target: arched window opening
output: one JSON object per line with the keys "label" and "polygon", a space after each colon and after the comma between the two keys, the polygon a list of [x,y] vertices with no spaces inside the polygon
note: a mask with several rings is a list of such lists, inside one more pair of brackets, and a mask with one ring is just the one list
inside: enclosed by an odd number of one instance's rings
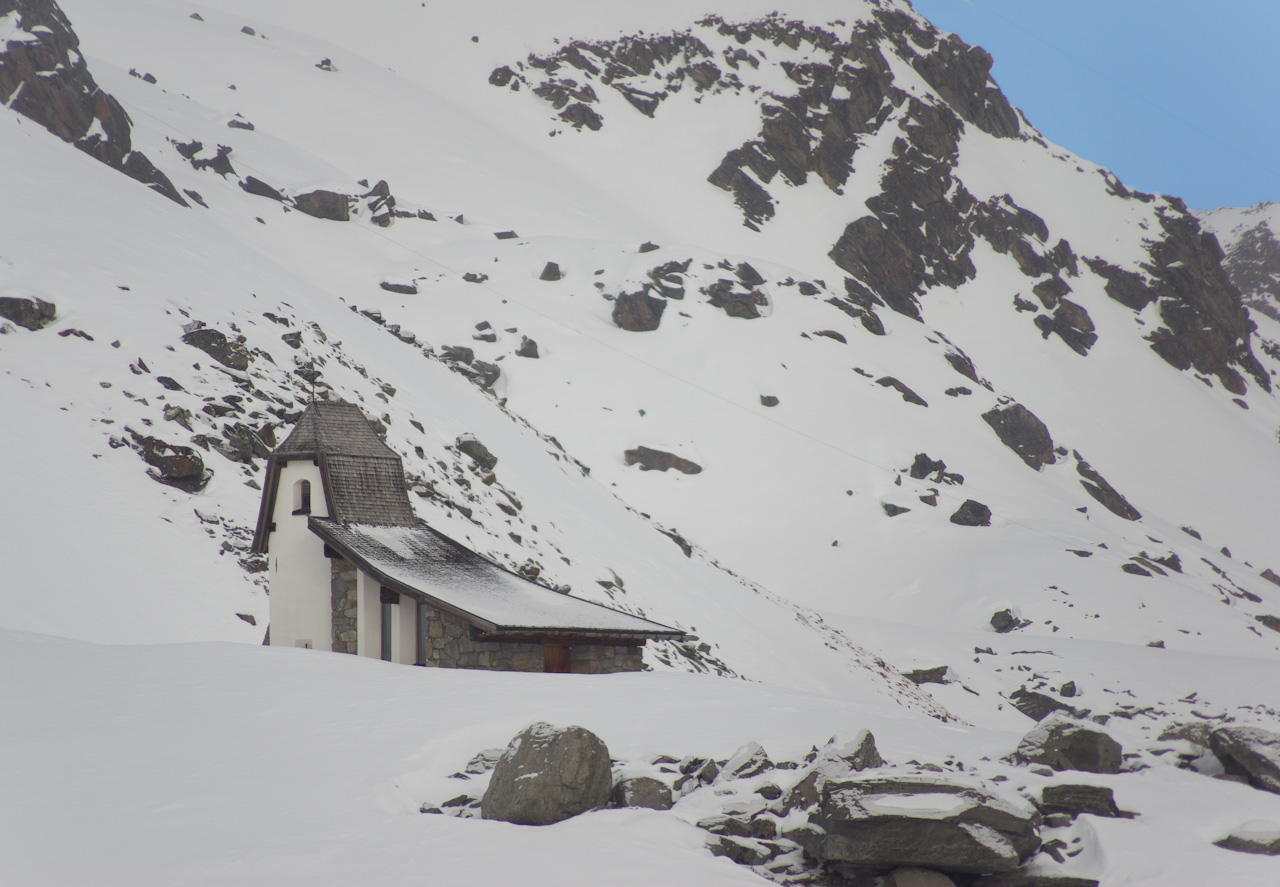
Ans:
{"label": "arched window opening", "polygon": [[301,480],[295,483],[293,496],[294,500],[294,506],[293,515],[311,514],[311,482],[308,480]]}

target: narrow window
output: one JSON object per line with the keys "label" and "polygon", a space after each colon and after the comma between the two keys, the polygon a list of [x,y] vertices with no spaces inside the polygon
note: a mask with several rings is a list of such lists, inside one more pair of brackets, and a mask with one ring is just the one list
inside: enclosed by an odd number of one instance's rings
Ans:
{"label": "narrow window", "polygon": [[295,515],[311,514],[311,484],[309,480],[300,480],[294,484],[294,509],[292,513]]}
{"label": "narrow window", "polygon": [[427,605],[423,600],[416,600],[416,642],[415,665],[423,666],[427,664],[426,655]]}
{"label": "narrow window", "polygon": [[382,586],[380,595],[381,607],[381,659],[385,661],[393,661],[393,607],[399,603],[399,594]]}

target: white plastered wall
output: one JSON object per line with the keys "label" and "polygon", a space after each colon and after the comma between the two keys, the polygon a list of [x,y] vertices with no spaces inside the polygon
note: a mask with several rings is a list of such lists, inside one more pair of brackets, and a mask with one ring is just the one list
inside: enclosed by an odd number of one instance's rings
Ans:
{"label": "white plastered wall", "polygon": [[281,466],[272,517],[275,527],[268,541],[270,596],[270,636],[272,646],[298,646],[305,642],[314,649],[332,650],[330,563],[324,556],[324,543],[307,529],[308,514],[295,514],[295,487],[300,480],[311,482],[311,514],[322,517],[327,515],[319,467],[308,458],[289,462]]}

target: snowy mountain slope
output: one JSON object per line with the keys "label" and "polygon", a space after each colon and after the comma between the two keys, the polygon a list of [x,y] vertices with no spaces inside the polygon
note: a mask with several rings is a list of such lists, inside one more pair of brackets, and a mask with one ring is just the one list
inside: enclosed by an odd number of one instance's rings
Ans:
{"label": "snowy mountain slope", "polygon": [[[106,171],[84,166],[57,176],[89,245],[76,272],[38,219],[13,253],[10,290],[57,301],[64,316],[112,276],[127,290],[134,336],[164,309],[246,336],[274,415],[257,408],[253,430],[279,429],[308,386],[282,369],[317,357],[325,384],[374,406],[420,483],[429,519],[474,534],[454,470],[435,463],[458,432],[475,432],[503,458],[509,421],[485,435],[473,410],[497,416],[470,388],[446,377],[468,406],[447,432],[438,392],[414,383],[442,366],[343,306],[374,312],[436,346],[464,344],[501,373],[494,389],[510,409],[592,469],[591,477],[723,563],[785,597],[824,611],[983,629],[993,610],[1014,606],[1041,631],[1267,654],[1275,645],[1251,617],[1273,613],[1267,505],[1278,492],[1270,472],[1276,405],[1228,364],[1215,365],[1240,397],[1174,372],[1135,334],[1162,324],[1154,303],[1136,313],[1103,290],[1149,260],[1150,235],[1184,218],[1174,202],[1130,197],[1114,179],[1041,142],[1025,122],[1001,138],[964,125],[943,173],[989,211],[967,225],[1015,224],[1011,237],[969,237],[965,259],[974,270],[896,304],[923,323],[863,298],[825,254],[894,166],[893,139],[934,140],[917,117],[945,104],[916,68],[927,25],[875,45],[904,101],[858,144],[843,195],[820,183],[771,187],[776,216],[752,232],[731,197],[705,180],[717,154],[750,137],[763,99],[788,81],[778,63],[739,64],[744,89],[668,95],[650,120],[610,89],[602,129],[546,136],[547,102],[489,84],[493,61],[556,46],[533,31],[504,31],[472,44],[466,16],[430,29],[429,43],[374,41],[367,29],[409,28],[409,6],[345,32],[338,5],[242,20],[248,10],[202,8],[201,21],[147,4],[68,5],[94,73],[134,116],[134,140],[210,208],[164,208],[127,186],[95,212],[86,193],[104,188]],[[662,613],[641,598],[673,580],[622,568],[615,539],[562,526],[504,514],[482,494],[473,543],[517,568],[532,558],[548,583],[587,592],[621,578],[628,600],[654,617],[726,632],[721,609]],[[1098,337],[1081,355],[1022,315],[1039,314],[1026,271],[1058,236],[1074,245],[1060,275]],[[377,195],[357,203],[349,224],[312,219],[233,185],[251,175],[293,196],[321,186],[358,194],[389,171],[398,213],[376,223]],[[204,413],[200,398],[238,390],[225,375],[170,375],[198,396],[176,404],[208,428],[165,423],[158,405],[130,403],[133,427],[147,417],[178,445],[201,433],[225,440],[230,423]],[[1062,452],[1034,471],[1001,443],[982,415],[1017,401],[1039,417]],[[610,318],[618,296],[654,283],[654,268],[690,262],[656,332],[620,330]],[[706,468],[697,476],[641,472],[620,457],[636,444],[676,451]],[[1080,479],[1083,458],[1144,516],[1135,524],[1094,503]],[[756,319],[728,316],[698,293],[732,281],[726,304],[752,291],[742,261],[761,277]],[[173,313],[136,354],[159,376],[179,331]],[[47,202],[47,135],[25,163],[29,204]],[[207,515],[244,529],[254,493],[230,491]],[[137,200],[149,217],[103,243],[112,207]],[[920,452],[964,477],[964,486],[905,475]],[[956,527],[947,518],[968,498],[992,508],[994,527]],[[119,303],[96,302],[107,317],[83,325],[100,341],[120,337]],[[57,632],[59,606],[45,601],[14,625]],[[756,45],[712,24],[693,26],[709,48]],[[227,144],[234,176],[185,162],[179,144],[198,162]],[[991,391],[959,374],[947,355],[967,356]],[[800,57],[816,48],[803,39],[758,51]],[[122,390],[128,361],[97,346]],[[97,618],[95,637],[142,638]],[[303,334],[295,351],[264,310]],[[538,361],[512,354],[526,336],[539,343]],[[671,29],[691,24],[668,9],[652,20]],[[928,403],[922,407],[878,381],[892,379]],[[264,601],[251,598],[232,610],[265,617]],[[566,275],[552,283],[536,279],[547,260]],[[383,291],[383,282],[415,283],[413,296]],[[80,283],[49,287],[49,268]],[[42,349],[33,344],[13,365],[28,367]],[[139,240],[164,263],[134,258]],[[660,241],[659,251],[638,253],[642,236]],[[221,453],[206,452],[222,488]],[[516,499],[553,506],[511,484]],[[497,341],[472,340],[486,321]],[[688,162],[663,161],[677,143]],[[1038,213],[1048,237],[1017,206]],[[254,130],[227,128],[238,113]],[[890,519],[884,504],[912,509]],[[49,219],[65,239],[69,220]],[[32,527],[29,550],[46,536]]]}
{"label": "snowy mountain slope", "polygon": [[[890,761],[998,758],[1033,722],[1013,703],[1030,690],[1103,718],[1147,772],[1115,776],[1116,795],[1144,818],[1098,825],[1087,872],[1107,883],[1168,884],[1171,872],[1268,884],[1264,863],[1207,846],[1238,819],[1280,817],[1265,796],[1179,769],[1147,749],[1173,721],[1275,723],[1273,669],[1280,607],[1274,512],[1280,321],[1242,309],[1211,247],[1177,199],[1132,194],[1109,173],[1044,141],[997,93],[982,55],[936,33],[903,3],[717,4],[715,19],[679,3],[474,3],[445,13],[421,4],[222,0],[199,4],[66,2],[87,70],[131,118],[130,138],[190,205],[168,200],[17,113],[0,114],[6,218],[0,243],[0,297],[52,302],[57,318],[39,330],[0,320],[0,398],[11,417],[0,440],[0,553],[11,573],[3,627],[93,642],[43,645],[11,632],[0,645],[14,672],[43,676],[11,687],[6,747],[39,754],[13,796],[48,795],[45,822],[86,829],[106,848],[131,829],[173,848],[140,881],[338,878],[420,869],[423,853],[491,838],[490,824],[417,817],[417,804],[447,798],[447,773],[538,717],[579,720],[627,756],[728,753],[752,739],[793,757],[831,734],[872,726]],[[259,643],[268,613],[262,562],[247,554],[264,456],[313,395],[359,402],[404,459],[419,516],[513,570],[698,636],[645,654],[658,674],[570,686],[520,676],[433,674],[249,646],[106,649],[91,644]],[[501,843],[571,882],[597,876],[598,858],[553,863],[564,842],[598,844],[652,881],[749,880],[668,819],[632,816],[617,830],[605,814],[537,833],[505,828]],[[187,723],[204,738],[183,757],[224,762],[163,789],[180,765],[133,763],[105,777],[112,748],[152,747]],[[272,743],[327,735],[283,778],[251,752],[217,752],[270,713]],[[21,872],[71,883],[82,873],[39,850],[64,831],[28,822],[17,834]],[[116,819],[122,832],[88,828],[68,800],[88,781],[93,819],[124,784],[147,786]],[[100,750],[66,726],[101,724],[121,685],[133,701]],[[701,472],[644,470],[623,454],[642,445],[693,461]],[[599,130],[564,119],[556,97],[590,86]],[[171,710],[195,686],[194,698],[225,714],[225,732]],[[381,760],[321,784],[309,779],[361,747]],[[337,685],[364,716],[302,714]],[[499,458],[492,481],[456,445],[472,433]],[[218,862],[191,841],[213,832],[244,852]],[[951,521],[967,500],[990,508],[990,527]],[[915,686],[899,672],[945,665],[948,682]],[[433,707],[386,722],[429,682]],[[45,779],[57,760],[87,758],[72,778]],[[488,880],[510,875],[508,856],[484,854]],[[354,817],[373,848],[338,842]],[[454,854],[445,868],[463,878],[475,859]],[[305,855],[333,837],[325,870]],[[991,616],[1007,609],[1015,630],[997,635]],[[5,41],[21,31],[13,14],[0,20]],[[69,700],[52,720],[42,695]],[[231,828],[243,806],[266,812]],[[753,682],[663,674],[673,669]]]}
{"label": "snowy mountain slope", "polygon": [[1223,264],[1250,308],[1275,320],[1280,320],[1280,256],[1280,245],[1276,232],[1280,227],[1280,204],[1263,203],[1252,207],[1242,208],[1226,207],[1196,213],[1203,226],[1217,237],[1226,255]]}

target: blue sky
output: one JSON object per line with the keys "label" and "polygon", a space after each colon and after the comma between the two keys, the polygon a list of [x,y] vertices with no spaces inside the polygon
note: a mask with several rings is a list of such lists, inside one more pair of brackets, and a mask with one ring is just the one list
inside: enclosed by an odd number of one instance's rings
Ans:
{"label": "blue sky", "polygon": [[1196,210],[1280,200],[1280,0],[911,0],[916,9],[940,28],[987,49],[996,58],[992,74],[1008,97],[1049,140],[1113,171],[1131,188],[1181,196]]}

